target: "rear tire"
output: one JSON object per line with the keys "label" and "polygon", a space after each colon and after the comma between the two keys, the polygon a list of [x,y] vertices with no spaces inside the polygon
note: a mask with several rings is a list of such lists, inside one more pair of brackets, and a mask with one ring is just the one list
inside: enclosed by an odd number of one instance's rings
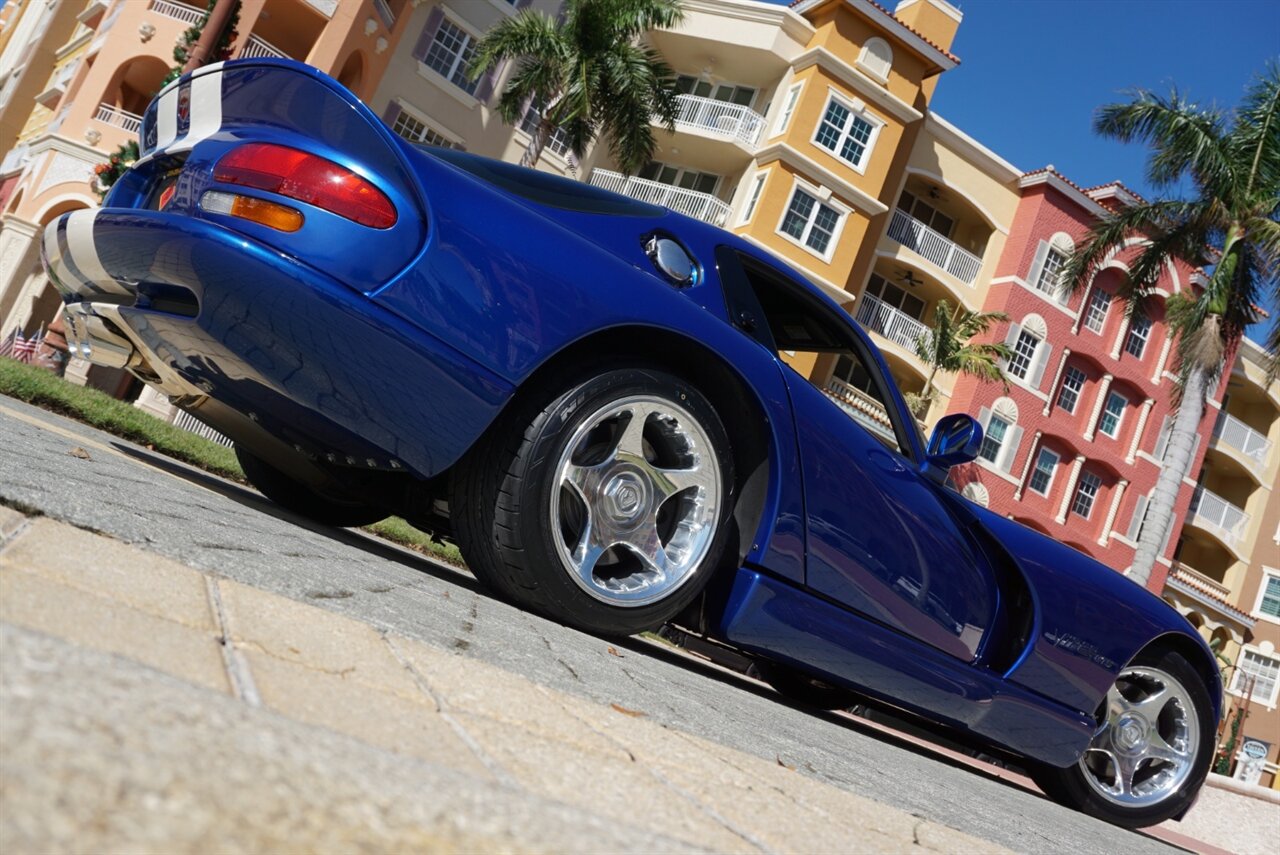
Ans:
{"label": "rear tire", "polygon": [[1140,656],[1123,669],[1102,705],[1099,728],[1079,762],[1065,769],[1042,766],[1031,769],[1032,777],[1052,800],[1125,828],[1149,827],[1181,814],[1194,800],[1207,775],[1214,751],[1215,731],[1212,703],[1200,675],[1182,656],[1172,651]]}
{"label": "rear tire", "polygon": [[529,394],[456,466],[452,507],[459,545],[476,578],[505,598],[583,631],[624,635],[658,627],[681,612],[704,587],[720,561],[727,538],[734,486],[729,439],[718,415],[702,393],[684,381],[654,368],[624,368],[608,371],[556,392]]}
{"label": "rear tire", "polygon": [[275,504],[320,524],[342,527],[358,527],[382,520],[391,514],[383,510],[363,503],[343,501],[319,493],[266,463],[238,444],[234,447],[236,456],[249,482]]}

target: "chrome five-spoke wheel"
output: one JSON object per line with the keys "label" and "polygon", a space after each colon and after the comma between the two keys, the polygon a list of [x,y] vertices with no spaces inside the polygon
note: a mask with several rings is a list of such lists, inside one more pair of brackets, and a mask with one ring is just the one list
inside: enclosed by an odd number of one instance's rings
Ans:
{"label": "chrome five-spoke wheel", "polygon": [[592,597],[616,606],[641,606],[663,598],[684,584],[706,555],[715,535],[722,502],[721,474],[707,431],[691,413],[673,402],[657,396],[637,395],[607,403],[582,420],[557,462],[550,520],[561,560],[576,584]]}
{"label": "chrome five-spoke wheel", "polygon": [[1184,784],[1191,774],[1197,753],[1200,731],[1196,709],[1186,689],[1168,673],[1153,667],[1130,667],[1123,671],[1107,695],[1103,719],[1079,763],[1086,782],[1104,799],[1125,807],[1141,807],[1158,804]]}

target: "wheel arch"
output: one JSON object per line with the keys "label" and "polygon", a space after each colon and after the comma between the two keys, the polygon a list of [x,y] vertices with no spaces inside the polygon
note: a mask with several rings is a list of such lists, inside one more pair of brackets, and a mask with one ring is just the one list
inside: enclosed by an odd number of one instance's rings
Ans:
{"label": "wheel arch", "polygon": [[[776,443],[761,401],[742,374],[720,354],[703,343],[668,329],[638,324],[600,329],[561,348],[521,381],[517,390],[502,410],[504,414],[517,409],[524,396],[543,393],[548,385],[563,386],[569,380],[622,364],[641,364],[668,371],[693,382],[715,407],[731,440],[737,494],[733,515],[740,541],[735,545],[737,566],[745,559],[761,521],[770,491],[770,463]],[[731,418],[732,414],[748,412],[748,418]],[[502,421],[501,413],[494,425]]]}
{"label": "wheel arch", "polygon": [[1159,652],[1173,652],[1182,656],[1203,679],[1214,708],[1216,723],[1220,723],[1222,714],[1223,690],[1220,671],[1212,655],[1199,639],[1176,631],[1170,631],[1159,636],[1146,644],[1130,661]]}

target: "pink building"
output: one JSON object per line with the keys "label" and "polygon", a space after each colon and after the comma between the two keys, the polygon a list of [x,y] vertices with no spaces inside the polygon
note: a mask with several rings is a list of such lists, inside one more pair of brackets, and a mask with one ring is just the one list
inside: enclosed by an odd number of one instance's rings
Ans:
{"label": "pink building", "polygon": [[[1021,177],[1022,197],[983,309],[1007,313],[1009,320],[993,330],[1014,352],[1004,368],[1011,384],[1007,392],[999,385],[958,377],[949,410],[977,414],[986,432],[980,459],[956,473],[956,481],[970,498],[1071,545],[1122,572],[1131,565],[1146,506],[1162,465],[1175,390],[1171,334],[1164,317],[1164,300],[1193,285],[1200,274],[1188,263],[1171,264],[1159,280],[1146,317],[1129,318],[1114,294],[1136,249],[1131,247],[1109,260],[1087,288],[1067,299],[1058,291],[1058,274],[1066,258],[1096,217],[1137,197],[1118,183],[1082,190],[1049,167]],[[1173,528],[1148,586],[1161,592],[1196,486],[1189,478],[1179,494]],[[1210,405],[1203,420],[1191,472],[1198,472],[1219,411]],[[1214,393],[1219,407],[1223,388]]]}

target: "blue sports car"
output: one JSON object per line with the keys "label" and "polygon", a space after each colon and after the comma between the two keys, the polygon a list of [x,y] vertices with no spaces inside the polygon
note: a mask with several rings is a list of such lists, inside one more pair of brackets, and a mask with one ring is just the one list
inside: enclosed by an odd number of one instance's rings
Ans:
{"label": "blue sports car", "polygon": [[[396,513],[459,544],[474,575],[499,596],[590,633],[628,634],[670,623],[749,655],[781,693],[835,707],[855,697],[901,709],[1023,762],[1052,797],[1122,826],[1143,826],[1185,813],[1208,772],[1221,708],[1221,683],[1213,655],[1192,627],[1163,601],[1072,549],[968,502],[946,486],[948,467],[974,459],[982,431],[969,415],[948,415],[926,444],[874,345],[842,309],[776,258],[723,230],[577,182],[454,151],[412,145],[396,136],[350,93],[316,70],[293,62],[254,60],[208,66],[167,86],[144,115],[140,161],[113,187],[102,209],[72,212],[48,226],[42,239],[46,270],[65,298],[65,322],[74,355],[128,370],[234,440],[247,477],[274,502],[319,522],[354,526]],[[866,398],[836,401],[790,366],[815,362],[853,370]]]}

